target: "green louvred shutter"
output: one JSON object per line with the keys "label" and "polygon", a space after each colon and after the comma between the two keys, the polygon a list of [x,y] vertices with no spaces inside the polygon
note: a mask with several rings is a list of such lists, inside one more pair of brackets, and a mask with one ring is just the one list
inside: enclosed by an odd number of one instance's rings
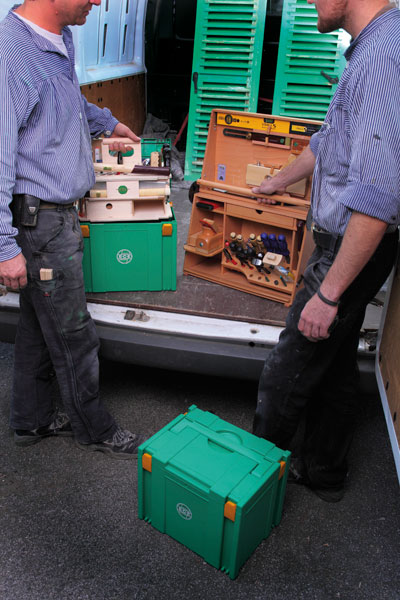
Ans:
{"label": "green louvred shutter", "polygon": [[266,11],[266,0],[198,0],[197,5],[195,37],[185,164],[185,180],[195,180],[201,176],[202,167],[206,144],[211,110],[217,108],[256,112],[257,107]]}
{"label": "green louvred shutter", "polygon": [[272,111],[273,115],[292,116],[323,120],[346,63],[343,53],[349,44],[350,36],[345,32],[340,30],[327,34],[320,34],[317,29],[317,12],[314,5],[307,4],[307,0],[284,0],[275,86]]}

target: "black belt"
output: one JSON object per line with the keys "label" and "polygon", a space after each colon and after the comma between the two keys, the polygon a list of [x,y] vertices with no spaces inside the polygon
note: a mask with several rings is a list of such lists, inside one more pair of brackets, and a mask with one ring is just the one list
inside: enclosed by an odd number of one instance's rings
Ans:
{"label": "black belt", "polygon": [[[317,225],[316,223],[312,223],[311,230],[315,244],[336,254],[338,251],[342,242],[343,236],[337,234],[333,234],[322,228]],[[385,233],[385,234],[389,234],[394,233],[397,229],[397,225],[389,225]]]}
{"label": "black belt", "polygon": [[47,209],[57,210],[58,211],[70,209],[74,206],[74,202],[66,204],[46,202],[34,196],[26,194],[18,194],[13,196],[13,199],[10,206],[13,216],[13,225],[19,228],[20,225],[27,227],[36,227],[38,219],[38,214],[40,210]]}
{"label": "black belt", "polygon": [[320,227],[315,223],[312,223],[311,228],[312,233],[315,244],[325,249],[330,251],[335,254],[339,249],[342,242],[343,236],[337,234],[333,234],[324,229]]}
{"label": "black belt", "polygon": [[[40,200],[39,210],[46,209],[55,209],[60,210],[69,209],[75,206],[75,202],[65,204],[48,202]],[[13,203],[19,203],[28,201],[31,199],[37,200],[37,198],[31,195],[27,194],[17,194],[13,196]]]}

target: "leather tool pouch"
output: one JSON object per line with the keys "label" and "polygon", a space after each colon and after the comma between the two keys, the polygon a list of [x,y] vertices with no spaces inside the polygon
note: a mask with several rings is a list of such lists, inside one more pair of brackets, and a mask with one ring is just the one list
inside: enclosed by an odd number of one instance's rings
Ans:
{"label": "leather tool pouch", "polygon": [[37,223],[38,214],[41,200],[33,196],[26,195],[20,200],[19,213],[19,223],[24,226],[29,227],[35,227]]}

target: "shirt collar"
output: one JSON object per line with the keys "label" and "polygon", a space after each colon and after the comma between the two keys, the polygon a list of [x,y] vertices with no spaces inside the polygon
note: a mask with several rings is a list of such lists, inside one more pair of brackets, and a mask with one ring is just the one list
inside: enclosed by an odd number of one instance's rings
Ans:
{"label": "shirt collar", "polygon": [[365,38],[370,36],[381,24],[383,20],[390,18],[388,13],[394,10],[398,10],[395,4],[390,3],[385,6],[379,11],[359,34],[356,38],[352,39],[350,44],[344,53],[345,58],[349,60],[356,46],[362,42]]}
{"label": "shirt collar", "polygon": [[[45,51],[58,52],[54,45],[47,39],[33,30],[29,25],[15,15],[13,11],[18,5],[14,5],[6,17],[10,19],[13,27],[17,30],[23,30],[31,35],[33,41],[39,49]],[[65,45],[70,56],[73,51],[72,33],[68,27],[64,27],[61,31]]]}

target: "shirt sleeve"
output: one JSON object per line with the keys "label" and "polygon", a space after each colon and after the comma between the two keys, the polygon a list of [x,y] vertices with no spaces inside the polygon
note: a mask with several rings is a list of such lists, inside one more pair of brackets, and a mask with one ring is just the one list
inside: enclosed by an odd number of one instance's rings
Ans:
{"label": "shirt sleeve", "polygon": [[320,139],[319,135],[319,131],[318,131],[311,136],[309,146],[315,157],[316,156],[317,156]]}
{"label": "shirt sleeve", "polygon": [[97,137],[106,132],[112,132],[119,121],[112,115],[111,111],[107,108],[102,109],[96,105],[88,102],[84,96],[82,95],[84,105],[84,109],[89,126],[90,133],[92,137]]}
{"label": "shirt sleeve", "polygon": [[350,88],[351,92],[349,120],[351,150],[347,186],[337,199],[348,208],[392,224],[399,224],[400,182],[400,63],[387,56],[386,60],[373,61],[365,65],[354,83]]}
{"label": "shirt sleeve", "polygon": [[19,231],[12,224],[12,217],[10,205],[15,184],[18,140],[18,129],[23,125],[29,101],[29,94],[25,84],[12,76],[5,61],[0,58],[0,189],[0,262],[11,259],[18,255],[21,251],[16,242],[15,237]]}

